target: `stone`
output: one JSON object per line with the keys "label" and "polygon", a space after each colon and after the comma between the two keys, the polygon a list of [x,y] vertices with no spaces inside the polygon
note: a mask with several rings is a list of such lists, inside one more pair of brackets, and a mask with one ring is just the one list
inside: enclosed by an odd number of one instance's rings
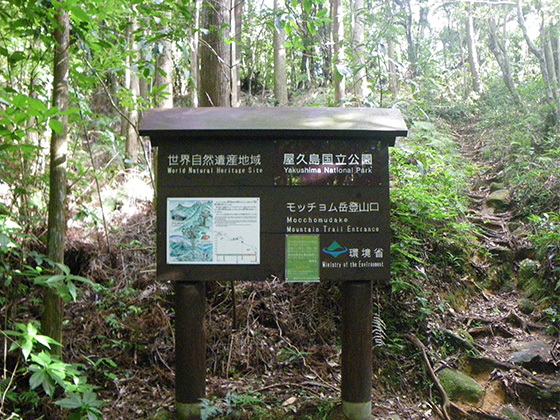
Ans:
{"label": "stone", "polygon": [[502,413],[507,419],[512,420],[526,420],[525,416],[524,416],[517,410],[513,407],[508,405],[509,406],[505,406],[502,410]]}
{"label": "stone", "polygon": [[524,294],[528,297],[538,297],[540,292],[541,286],[540,281],[538,275],[538,271],[540,267],[539,263],[537,261],[530,259],[525,259],[521,261],[519,266],[517,278],[517,283],[519,288],[524,291]]}
{"label": "stone", "polygon": [[491,193],[497,191],[501,190],[505,190],[505,185],[502,183],[496,182],[492,182],[489,187]]}
{"label": "stone", "polygon": [[510,261],[512,258],[512,252],[511,248],[499,245],[495,245],[488,248],[488,251],[494,256],[501,259],[503,261]]}
{"label": "stone", "polygon": [[469,376],[461,372],[448,368],[444,368],[438,375],[440,382],[451,400],[458,402],[466,402],[476,404],[481,401],[485,393],[485,389],[477,382]]}
{"label": "stone", "polygon": [[491,193],[487,198],[486,203],[490,206],[496,208],[504,208],[508,206],[507,200],[509,196],[509,191],[504,189],[498,190]]}
{"label": "stone", "polygon": [[529,280],[536,276],[540,267],[539,262],[531,259],[525,259],[521,261],[519,266],[518,277],[520,281]]}
{"label": "stone", "polygon": [[546,361],[550,359],[551,347],[546,343],[538,340],[536,341],[515,343],[511,346],[517,351],[508,356],[511,363],[518,365],[523,365],[540,360]]}
{"label": "stone", "polygon": [[535,306],[534,302],[529,299],[525,298],[522,298],[518,303],[518,308],[523,314],[530,315],[535,310]]}

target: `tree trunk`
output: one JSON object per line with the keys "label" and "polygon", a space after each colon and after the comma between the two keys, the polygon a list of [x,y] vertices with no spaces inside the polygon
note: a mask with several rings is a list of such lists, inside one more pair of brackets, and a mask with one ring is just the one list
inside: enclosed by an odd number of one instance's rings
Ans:
{"label": "tree trunk", "polygon": [[500,67],[506,85],[515,103],[520,109],[524,109],[524,106],[515,85],[512,74],[509,58],[504,46],[498,41],[496,24],[494,18],[488,18],[488,24],[490,37],[489,42],[489,47]]}
{"label": "tree trunk", "polygon": [[285,45],[286,39],[286,32],[282,25],[280,17],[280,7],[277,0],[274,0],[274,37],[273,41],[274,45],[274,94],[279,106],[286,106],[288,102],[287,76],[286,53]]}
{"label": "tree trunk", "polygon": [[229,0],[210,0],[205,2],[202,8],[202,27],[209,31],[203,33],[201,51],[201,62],[199,102],[200,106],[207,107],[217,106],[227,107],[231,106],[231,47],[225,43],[225,39],[229,38],[229,29],[230,19]]}
{"label": "tree trunk", "polygon": [[396,63],[394,43],[393,39],[387,39],[387,52],[389,63],[388,62],[389,78],[389,91],[393,94],[395,98],[397,97],[399,88],[397,70],[395,63]]}
{"label": "tree trunk", "polygon": [[[138,107],[134,105],[130,108],[124,109],[123,112],[126,116],[121,118],[121,134],[125,139],[125,159],[124,163],[126,168],[132,167],[137,161],[140,147],[137,129],[139,120]],[[130,100],[133,105],[137,103],[140,92],[139,78],[132,68],[131,57],[127,57],[127,63],[125,71],[125,79],[124,83],[125,87],[131,96]],[[137,51],[137,45],[134,39],[138,24],[134,22],[127,27],[127,42],[132,50]]]}
{"label": "tree trunk", "polygon": [[[430,9],[425,6],[426,0],[419,0],[417,4],[413,4],[413,0],[406,0],[404,6],[406,17],[405,30],[408,43],[407,53],[411,72],[414,77],[420,74],[419,52],[419,46],[424,37],[425,29],[429,27],[428,17]],[[419,7],[419,18],[416,32],[415,29],[414,14],[417,7]]]}
{"label": "tree trunk", "polygon": [[481,82],[479,70],[479,63],[477,51],[476,46],[475,34],[474,21],[472,14],[473,10],[472,3],[468,3],[466,7],[467,17],[466,27],[466,31],[468,51],[468,59],[469,65],[472,81],[472,86],[474,91],[478,93],[481,91]]}
{"label": "tree trunk", "polygon": [[160,108],[173,108],[174,101],[173,94],[173,71],[172,48],[172,43],[168,40],[163,40],[161,44],[162,51],[160,53],[157,57],[156,63],[155,82],[155,88],[162,88],[156,99],[157,104],[156,106]]}
{"label": "tree trunk", "polygon": [[192,83],[191,97],[192,107],[197,108],[199,105],[199,97],[200,79],[199,64],[200,66],[199,57],[199,51],[200,41],[199,37],[202,0],[195,0],[194,25],[194,30],[191,37],[191,55],[190,60]]}
{"label": "tree trunk", "polygon": [[230,12],[231,20],[231,27],[234,32],[231,36],[233,40],[230,45],[231,49],[231,106],[238,107],[240,102],[241,69],[240,63],[241,59],[241,36],[243,12],[243,0],[231,0]]}
{"label": "tree trunk", "polygon": [[553,38],[554,29],[550,25],[546,25],[543,29],[541,37],[541,42],[543,50],[551,85],[552,93],[555,102],[559,107],[560,103],[559,76],[556,67],[555,60],[552,43],[553,43],[552,36]]}
{"label": "tree trunk", "polygon": [[517,0],[517,16],[518,22],[521,28],[526,42],[531,52],[539,61],[540,66],[542,75],[546,85],[547,97],[549,102],[553,103],[554,99],[546,62],[544,55],[538,48],[534,43],[529,36],[522,8],[521,0]]}
{"label": "tree trunk", "polygon": [[357,68],[354,74],[353,90],[356,97],[362,100],[367,96],[367,79],[365,65],[365,49],[364,45],[365,41],[365,33],[362,14],[364,10],[364,0],[355,0],[352,4],[352,41],[353,49],[356,55],[356,62]]}
{"label": "tree trunk", "polygon": [[[55,48],[54,55],[53,80],[53,108],[57,107],[60,113],[56,118],[60,122],[62,129],[59,134],[53,130],[50,147],[50,166],[48,220],[48,256],[52,261],[63,264],[64,259],[66,228],[66,173],[68,141],[68,116],[62,114],[69,108],[69,97],[68,82],[70,55],[69,56],[70,38],[69,32],[70,26],[70,17],[60,6],[56,13],[56,27],[54,31]],[[44,310],[42,322],[42,330],[44,334],[49,336],[58,342],[62,343],[62,302],[57,293],[50,289],[46,289],[44,296]],[[52,346],[53,353],[61,356],[62,350],[60,346]]]}
{"label": "tree trunk", "polygon": [[341,68],[345,63],[345,51],[343,43],[344,39],[344,12],[342,2],[342,0],[332,0],[332,11],[333,29],[332,33],[333,41],[333,70],[334,92],[334,100],[336,104],[340,103],[344,98],[346,93],[345,78],[345,72],[341,72]]}
{"label": "tree trunk", "polygon": [[553,27],[552,33],[556,34],[554,38],[553,47],[553,51],[555,66],[559,80],[559,84],[560,82],[560,27],[558,24]]}

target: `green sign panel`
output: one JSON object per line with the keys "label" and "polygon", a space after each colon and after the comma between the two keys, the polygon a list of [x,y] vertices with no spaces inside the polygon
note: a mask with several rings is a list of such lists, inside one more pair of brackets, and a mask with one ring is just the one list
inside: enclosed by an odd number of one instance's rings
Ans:
{"label": "green sign panel", "polygon": [[318,282],[320,279],[320,235],[286,235],[286,250],[285,279],[289,282]]}

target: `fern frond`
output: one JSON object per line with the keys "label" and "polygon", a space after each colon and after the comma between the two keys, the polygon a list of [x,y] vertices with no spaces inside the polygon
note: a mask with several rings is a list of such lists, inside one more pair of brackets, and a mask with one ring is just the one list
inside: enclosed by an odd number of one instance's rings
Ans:
{"label": "fern frond", "polygon": [[387,337],[386,330],[386,325],[382,318],[381,318],[380,314],[374,314],[372,323],[373,327],[372,336],[373,334],[373,343],[374,347],[381,347],[385,345],[385,341]]}

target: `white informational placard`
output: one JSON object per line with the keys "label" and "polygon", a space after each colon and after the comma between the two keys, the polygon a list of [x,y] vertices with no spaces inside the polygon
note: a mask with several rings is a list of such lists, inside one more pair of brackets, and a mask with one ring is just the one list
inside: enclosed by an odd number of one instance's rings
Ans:
{"label": "white informational placard", "polygon": [[167,264],[227,265],[251,265],[260,264],[260,199],[252,197],[240,197],[236,198],[222,197],[214,198],[167,198]]}

